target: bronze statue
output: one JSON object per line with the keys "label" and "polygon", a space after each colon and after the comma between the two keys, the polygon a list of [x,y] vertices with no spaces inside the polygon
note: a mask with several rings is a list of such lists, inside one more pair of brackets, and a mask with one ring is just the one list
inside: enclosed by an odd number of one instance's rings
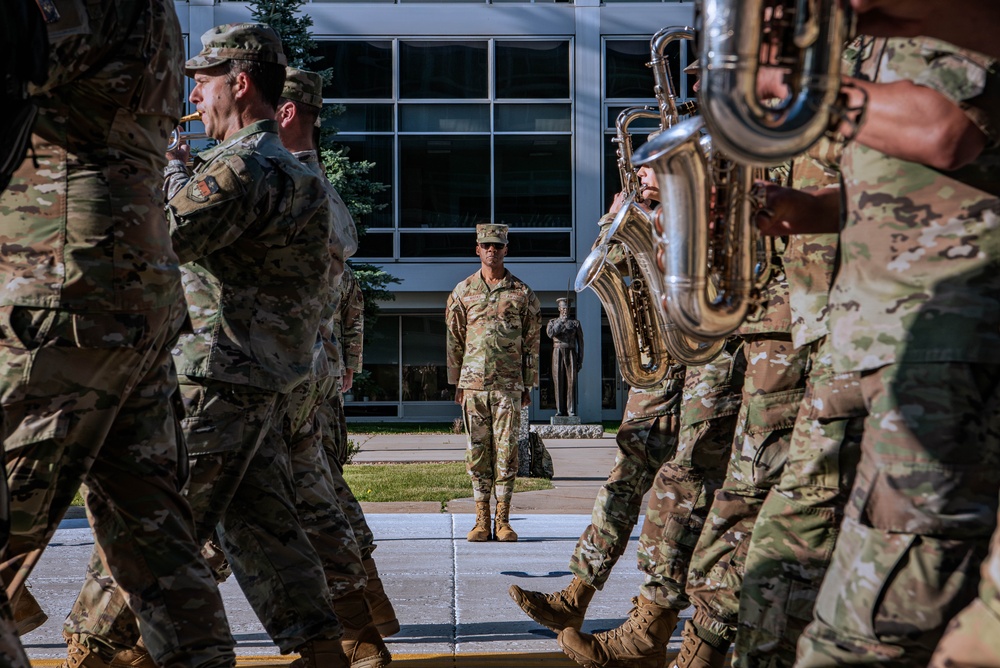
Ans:
{"label": "bronze statue", "polygon": [[553,341],[552,364],[552,374],[555,390],[557,416],[575,416],[575,388],[577,375],[582,365],[584,345],[581,323],[577,320],[569,317],[569,299],[559,298],[557,302],[559,317],[549,321],[546,328],[546,333]]}

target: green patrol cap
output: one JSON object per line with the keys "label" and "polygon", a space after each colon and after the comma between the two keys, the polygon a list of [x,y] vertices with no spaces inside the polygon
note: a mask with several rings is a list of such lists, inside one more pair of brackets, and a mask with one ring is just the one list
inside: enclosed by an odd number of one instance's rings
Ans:
{"label": "green patrol cap", "polygon": [[317,73],[287,66],[285,81],[281,97],[321,109],[323,105],[322,89],[323,83],[321,75]]}
{"label": "green patrol cap", "polygon": [[280,37],[269,25],[261,23],[234,23],[217,26],[205,32],[201,37],[203,48],[199,54],[185,62],[185,73],[191,76],[193,71],[214,67],[230,60],[247,60],[278,64],[283,66],[287,64]]}
{"label": "green patrol cap", "polygon": [[476,229],[477,235],[477,243],[501,243],[507,246],[508,240],[507,235],[509,226],[501,224],[482,223],[477,225]]}

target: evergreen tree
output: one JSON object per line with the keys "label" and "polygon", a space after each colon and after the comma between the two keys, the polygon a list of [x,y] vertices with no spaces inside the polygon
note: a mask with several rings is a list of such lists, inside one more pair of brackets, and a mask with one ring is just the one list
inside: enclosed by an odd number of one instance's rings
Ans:
{"label": "evergreen tree", "polygon": [[[359,235],[364,236],[364,226],[359,222],[361,218],[385,206],[376,202],[376,195],[389,187],[372,179],[369,174],[375,163],[368,161],[350,161],[345,148],[336,144],[334,137],[336,130],[325,122],[320,141],[320,156],[330,180],[337,189],[358,226]],[[289,66],[318,71],[328,83],[333,75],[332,69],[317,70],[315,64],[321,57],[314,55],[318,45],[311,37],[312,18],[300,10],[307,0],[248,0],[253,20],[266,23],[273,27],[281,37],[284,50]],[[401,281],[375,265],[350,262],[365,298],[365,337],[367,341],[379,312],[379,302],[395,300],[395,296],[387,287]],[[324,121],[343,112],[343,106],[329,105],[322,110]]]}

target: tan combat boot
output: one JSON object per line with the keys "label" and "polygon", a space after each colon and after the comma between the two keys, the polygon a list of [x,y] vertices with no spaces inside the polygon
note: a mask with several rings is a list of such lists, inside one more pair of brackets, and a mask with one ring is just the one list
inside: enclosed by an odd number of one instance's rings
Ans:
{"label": "tan combat boot", "polygon": [[109,668],[109,663],[95,651],[84,645],[79,634],[68,634],[63,631],[63,637],[67,644],[67,658],[60,664],[59,668]]}
{"label": "tan combat boot", "polygon": [[11,603],[15,622],[19,636],[23,636],[44,624],[48,617],[30,591],[27,586],[22,586]]}
{"label": "tan combat boot", "polygon": [[372,621],[372,617],[363,591],[357,591],[334,600],[334,607],[338,618],[344,627],[342,646],[351,668],[382,668],[389,665],[393,658]]}
{"label": "tan combat boot", "polygon": [[509,523],[510,502],[498,501],[496,510],[495,521],[495,535],[497,541],[504,542],[516,542],[518,537]]}
{"label": "tan combat boot", "polygon": [[489,500],[476,502],[476,524],[472,530],[466,535],[469,542],[484,542],[490,540],[490,505]]}
{"label": "tan combat boot", "polygon": [[373,622],[382,638],[392,636],[400,631],[400,624],[390,600],[384,590],[374,559],[369,556],[363,562],[367,577],[367,582],[364,592],[365,597],[369,605]]}
{"label": "tan combat boot", "polygon": [[157,664],[153,660],[151,656],[140,638],[135,648],[118,651],[111,660],[109,664],[110,668],[157,668]]}
{"label": "tan combat boot", "polygon": [[350,668],[351,664],[344,652],[341,640],[319,639],[308,642],[297,649],[301,657],[289,663],[290,668]]}
{"label": "tan combat boot", "polygon": [[558,643],[568,656],[587,668],[661,668],[666,662],[666,647],[678,620],[678,611],[656,605],[640,596],[633,599],[633,608],[627,620],[618,628],[593,635],[582,633],[571,627],[565,629],[558,635]]}
{"label": "tan combat boot", "polygon": [[523,590],[516,585],[511,585],[508,591],[510,596],[531,619],[557,633],[569,626],[578,630],[582,625],[587,609],[596,589],[575,576],[564,590],[551,594]]}
{"label": "tan combat boot", "polygon": [[682,643],[675,661],[671,664],[670,668],[722,668],[726,665],[727,652],[717,649],[697,635],[693,622],[688,621],[685,625],[682,635]]}

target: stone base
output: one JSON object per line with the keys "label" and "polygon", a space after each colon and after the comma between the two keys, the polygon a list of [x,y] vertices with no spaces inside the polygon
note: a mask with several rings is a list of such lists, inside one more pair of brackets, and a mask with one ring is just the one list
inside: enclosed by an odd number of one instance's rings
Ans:
{"label": "stone base", "polygon": [[579,416],[552,416],[550,419],[550,425],[577,425],[581,424],[581,420]]}
{"label": "stone base", "polygon": [[537,424],[530,427],[531,431],[537,434],[543,439],[571,438],[576,439],[581,439],[602,438],[604,433],[602,424],[549,425]]}

